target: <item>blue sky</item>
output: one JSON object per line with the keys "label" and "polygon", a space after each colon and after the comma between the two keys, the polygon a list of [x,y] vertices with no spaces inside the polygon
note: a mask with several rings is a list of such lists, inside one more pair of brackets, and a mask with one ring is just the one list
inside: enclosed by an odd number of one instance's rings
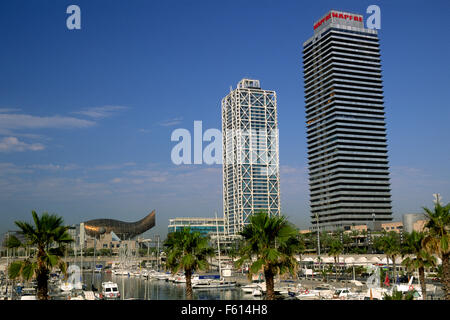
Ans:
{"label": "blue sky", "polygon": [[[449,22],[450,4],[446,1],[350,1],[203,1],[70,1],[55,0],[51,1],[1,1],[0,6],[0,162],[0,233],[14,229],[13,220],[29,220],[31,210],[59,213],[70,224],[90,219],[108,217],[130,221],[138,220],[155,208],[157,213],[157,226],[148,234],[165,234],[170,217],[222,215],[222,174],[220,165],[173,165],[169,154],[176,143],[170,141],[171,132],[177,128],[185,128],[192,132],[194,119],[203,121],[203,129],[221,128],[220,101],[239,80],[245,77],[259,79],[263,88],[277,91],[280,140],[282,211],[301,229],[309,226],[307,165],[302,73],[302,43],[313,34],[313,23],[331,9],[361,13],[367,19],[366,8],[373,3],[381,7],[381,26],[380,35],[394,218],[398,221],[403,213],[420,211],[422,206],[432,206],[432,193],[440,192],[445,202],[450,201],[450,157],[448,124],[450,119]],[[81,30],[68,30],[66,8],[73,3],[81,7]]]}

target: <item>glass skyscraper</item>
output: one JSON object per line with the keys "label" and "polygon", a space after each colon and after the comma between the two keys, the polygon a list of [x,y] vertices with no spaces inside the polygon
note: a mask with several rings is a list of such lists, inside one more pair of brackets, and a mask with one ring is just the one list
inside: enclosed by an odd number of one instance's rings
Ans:
{"label": "glass skyscraper", "polygon": [[238,234],[249,221],[249,216],[260,211],[264,211],[272,215],[280,215],[280,209],[278,138],[277,111],[276,95],[274,91],[261,89],[259,80],[242,79],[238,84],[236,89],[232,90],[227,96],[222,99],[222,126],[223,148],[223,201],[226,232],[232,236]]}
{"label": "glass skyscraper", "polygon": [[391,196],[387,148],[379,43],[377,31],[365,28],[362,15],[332,10],[314,24],[314,35],[303,44],[303,64],[308,150],[311,220],[314,229],[327,230],[345,229],[352,225],[368,224],[392,220]]}

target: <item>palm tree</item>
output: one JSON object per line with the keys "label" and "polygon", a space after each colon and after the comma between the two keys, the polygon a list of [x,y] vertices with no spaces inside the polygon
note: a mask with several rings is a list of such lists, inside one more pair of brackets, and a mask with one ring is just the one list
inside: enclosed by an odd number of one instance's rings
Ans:
{"label": "palm tree", "polygon": [[187,227],[179,231],[168,234],[168,236],[163,245],[167,248],[167,257],[166,264],[171,270],[173,275],[183,269],[186,279],[186,299],[191,300],[193,295],[192,286],[192,276],[195,271],[200,270],[206,270],[209,266],[207,258],[213,254],[214,250],[209,245],[208,238],[203,236],[198,232],[191,232],[191,228]]}
{"label": "palm tree", "polygon": [[405,257],[407,255],[412,255],[407,257],[403,260],[402,264],[406,266],[408,270],[418,270],[419,274],[419,280],[420,280],[423,299],[426,300],[425,268],[434,267],[436,263],[436,259],[428,252],[423,248],[422,243],[426,235],[422,232],[413,231],[412,233],[406,235],[405,240],[402,246],[402,257]]}
{"label": "palm tree", "polygon": [[396,257],[400,255],[401,253],[400,239],[398,234],[392,231],[385,234],[377,239],[376,244],[379,250],[383,251],[387,258],[387,263],[389,268],[389,259],[391,259],[393,263],[393,271],[394,269],[393,275],[395,279],[397,273],[396,270]]}
{"label": "palm tree", "polygon": [[[293,276],[297,269],[297,262],[294,257],[299,245],[297,237],[297,231],[293,225],[287,221],[284,216],[270,216],[264,212],[260,212],[250,216],[250,223],[246,225],[241,234],[246,242],[241,251],[241,258],[236,262],[237,266],[241,266],[245,262],[250,262],[249,277],[260,272],[262,268],[265,277],[267,292],[266,299],[271,300],[275,299],[274,288],[274,277],[278,274],[283,274],[289,271]],[[251,260],[256,256],[256,261]]]}
{"label": "palm tree", "polygon": [[299,256],[299,260],[301,263],[302,259],[302,256],[305,254],[306,250],[306,246],[305,241],[303,236],[299,235],[297,238],[298,239],[298,243],[297,252],[296,252]]}
{"label": "palm tree", "polygon": [[63,219],[57,215],[49,214],[45,212],[39,217],[35,211],[32,211],[32,216],[34,221],[34,225],[21,221],[15,221],[15,223],[20,229],[20,233],[24,235],[26,240],[26,245],[37,247],[37,255],[35,260],[28,258],[23,261],[18,261],[11,263],[8,269],[8,273],[11,279],[20,277],[27,281],[36,275],[37,285],[37,296],[39,300],[48,300],[48,288],[47,284],[50,271],[57,266],[65,273],[66,269],[66,265],[62,258],[64,255],[65,245],[73,241],[67,231],[69,227],[63,225]]}
{"label": "palm tree", "polygon": [[330,256],[333,256],[335,264],[335,271],[336,281],[337,279],[337,263],[339,263],[339,257],[342,253],[344,248],[342,242],[337,239],[333,239],[331,243],[330,244],[330,248],[328,252],[329,257]]}
{"label": "palm tree", "polygon": [[443,207],[438,199],[435,203],[434,211],[427,208],[423,208],[428,221],[425,227],[428,231],[428,235],[424,238],[423,243],[424,249],[431,254],[438,254],[442,261],[443,275],[441,279],[444,287],[445,295],[446,300],[450,300],[450,250],[449,246],[450,242],[449,236],[450,232],[450,203]]}
{"label": "palm tree", "polygon": [[343,249],[345,254],[348,254],[353,243],[353,239],[352,237],[354,233],[354,231],[350,234],[347,232],[342,232],[342,239]]}
{"label": "palm tree", "polygon": [[323,251],[328,251],[329,248],[333,239],[330,233],[326,231],[322,231],[324,232],[320,233],[320,244]]}
{"label": "palm tree", "polygon": [[322,277],[323,282],[327,283],[328,281],[328,276],[332,271],[332,270],[331,266],[326,267],[328,268],[324,268],[319,271]]}

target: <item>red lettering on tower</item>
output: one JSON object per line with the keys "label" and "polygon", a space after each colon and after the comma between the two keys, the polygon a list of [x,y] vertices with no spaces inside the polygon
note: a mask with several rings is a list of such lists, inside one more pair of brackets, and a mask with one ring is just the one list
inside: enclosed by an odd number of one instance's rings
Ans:
{"label": "red lettering on tower", "polygon": [[351,15],[337,12],[331,11],[328,15],[324,17],[320,20],[314,25],[314,29],[318,28],[320,26],[331,18],[336,18],[353,21],[363,22],[363,18],[359,16],[355,15]]}

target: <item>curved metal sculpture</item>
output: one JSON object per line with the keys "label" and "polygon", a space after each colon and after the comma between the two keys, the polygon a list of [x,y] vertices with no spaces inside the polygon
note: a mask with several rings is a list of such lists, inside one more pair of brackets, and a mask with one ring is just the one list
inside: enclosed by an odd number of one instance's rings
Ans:
{"label": "curved metal sculpture", "polygon": [[143,233],[151,228],[155,226],[155,209],[152,212],[142,219],[136,222],[125,222],[117,220],[109,219],[97,219],[91,220],[84,222],[84,226],[86,234],[93,237],[99,237],[103,233],[107,233],[114,232],[117,236],[123,240],[132,238],[138,235]]}

